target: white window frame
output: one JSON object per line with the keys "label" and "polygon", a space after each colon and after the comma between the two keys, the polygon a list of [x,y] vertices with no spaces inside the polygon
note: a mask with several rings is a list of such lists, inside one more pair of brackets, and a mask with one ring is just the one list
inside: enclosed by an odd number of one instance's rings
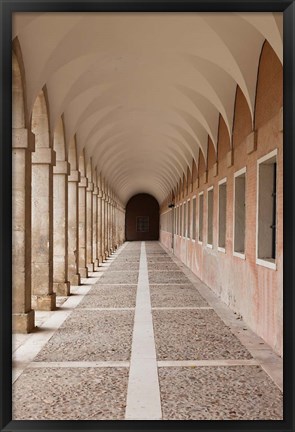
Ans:
{"label": "white window frame", "polygon": [[[241,169],[235,172],[234,175],[233,194],[233,256],[238,257],[244,260],[246,259],[245,253],[241,253],[237,252],[234,250],[235,244],[235,181],[236,177],[238,177],[244,173],[246,178],[247,169],[246,166]],[[245,239],[246,237],[246,214],[245,215]],[[246,195],[246,181],[245,183],[245,197]],[[246,212],[246,208],[245,211]]]}
{"label": "white window frame", "polygon": [[218,228],[217,243],[217,247],[219,252],[226,253],[226,249],[218,245],[219,241],[219,186],[224,184],[227,183],[227,177],[226,177],[222,179],[218,182],[218,203],[217,214]]}
{"label": "white window frame", "polygon": [[180,209],[180,214],[179,223],[180,231],[179,235],[181,239],[182,238],[182,234],[183,230],[182,226],[183,224],[183,212],[182,203],[179,205]]}
{"label": "white window frame", "polygon": [[[208,232],[209,226],[208,222],[209,214],[209,192],[213,190],[213,185],[207,189],[207,225],[206,242],[206,246],[211,249],[213,249],[213,231],[214,227],[213,214],[212,215],[212,244],[210,243],[208,243]],[[213,193],[213,211],[214,209],[214,191]]]}
{"label": "white window frame", "polygon": [[[188,204],[191,200],[190,198],[186,200],[187,206],[186,205],[187,210],[187,218],[186,235],[186,239],[188,240],[192,239],[188,236],[188,227],[189,227],[188,223],[189,221],[191,222],[190,214],[188,213],[191,213],[191,203],[190,203],[189,207]],[[188,212],[188,206],[189,208],[190,206],[190,212]],[[191,226],[190,228],[190,236],[191,234]]]}
{"label": "white window frame", "polygon": [[[259,199],[259,165],[268,160],[278,155],[278,151],[279,150],[275,149],[257,160],[257,177],[256,181],[257,185],[256,208],[256,264],[273,270],[277,270],[277,266],[276,261],[275,259],[275,262],[268,261],[258,257],[258,221]],[[277,218],[277,208],[276,210],[276,220]],[[277,231],[277,226],[276,229]]]}
{"label": "white window frame", "polygon": [[[191,240],[194,244],[196,242],[197,232],[196,232],[197,230],[196,229],[197,225],[195,221],[195,238],[194,240],[191,236]],[[194,199],[195,199],[196,205],[196,211],[195,218],[197,215],[197,202],[196,195],[192,196],[192,204]],[[192,207],[192,216],[193,214],[193,205]],[[192,226],[191,228],[193,228],[193,223]],[[191,233],[192,235],[192,231],[191,229]]]}
{"label": "white window frame", "polygon": [[[186,240],[187,238],[187,204],[186,206],[187,201],[185,199],[183,202],[183,234],[182,238]],[[185,208],[185,212],[184,211]],[[185,204],[185,207],[184,206]]]}
{"label": "white window frame", "polygon": [[203,195],[203,210],[202,208],[203,216],[202,214],[203,218],[202,220],[203,224],[202,229],[202,235],[204,239],[204,191],[203,191],[198,194],[198,234],[197,236],[198,240],[198,244],[202,245],[203,244],[203,240],[201,241],[199,240],[200,224],[200,196]]}

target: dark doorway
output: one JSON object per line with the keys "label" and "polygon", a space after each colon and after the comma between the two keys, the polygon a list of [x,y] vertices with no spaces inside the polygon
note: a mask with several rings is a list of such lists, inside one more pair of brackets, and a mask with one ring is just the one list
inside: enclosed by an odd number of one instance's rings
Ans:
{"label": "dark doorway", "polygon": [[126,206],[126,220],[125,224],[126,240],[131,241],[158,240],[159,238],[159,205],[156,199],[151,195],[142,193],[134,196],[129,200]]}

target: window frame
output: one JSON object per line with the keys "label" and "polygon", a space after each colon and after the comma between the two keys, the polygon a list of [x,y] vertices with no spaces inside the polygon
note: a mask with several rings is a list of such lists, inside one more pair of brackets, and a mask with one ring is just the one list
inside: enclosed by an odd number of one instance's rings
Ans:
{"label": "window frame", "polygon": [[[204,224],[204,191],[201,191],[198,195],[198,237],[198,244],[202,245],[203,244]],[[200,240],[200,197],[203,196],[203,206],[202,211],[203,215],[202,216],[202,240]]]}
{"label": "window frame", "polygon": [[[226,254],[226,248],[224,247],[219,246],[219,233],[220,229],[219,222],[219,213],[220,195],[220,191],[219,187],[224,184],[226,184],[226,189],[227,187],[227,177],[225,177],[219,181],[218,184],[218,201],[217,214],[218,228],[217,243],[217,247],[218,251],[223,253]],[[227,216],[227,194],[226,195],[226,202],[225,204],[226,208],[226,212],[225,219]],[[226,225],[226,232],[227,230],[227,223]],[[225,238],[225,242],[226,244],[226,240]],[[225,191],[227,192],[227,190]]]}
{"label": "window frame", "polygon": [[[256,194],[256,239],[255,252],[256,264],[273,270],[277,270],[277,258],[275,258],[274,262],[268,261],[258,257],[258,241],[259,223],[258,219],[259,207],[259,166],[268,160],[276,156],[276,164],[277,162],[276,171],[276,183],[278,178],[278,163],[277,159],[278,153],[277,147],[276,149],[263,156],[257,160],[257,174],[256,183],[257,187]],[[278,218],[277,205],[276,206],[276,239],[277,237],[277,222]],[[276,246],[277,248],[277,241]]]}
{"label": "window frame", "polygon": [[[186,233],[186,237],[189,241],[191,239],[191,225],[190,227],[191,219],[191,200],[190,198],[186,200],[187,206],[187,220]],[[190,235],[188,235],[189,233]]]}
{"label": "window frame", "polygon": [[235,249],[235,206],[236,200],[235,196],[236,182],[236,178],[241,176],[241,175],[245,174],[245,231],[244,236],[245,234],[245,241],[246,239],[246,179],[247,167],[245,166],[239,170],[234,173],[233,195],[233,256],[237,257],[244,260],[246,259],[246,243],[244,253],[236,252]]}
{"label": "window frame", "polygon": [[[194,233],[193,232],[193,226],[194,224],[192,223],[192,228],[191,232],[192,236],[191,238],[192,242],[196,243],[197,231],[197,225],[196,221],[197,217],[197,201],[196,196],[195,194],[192,198],[192,220],[193,222],[193,204],[195,199],[195,228]],[[194,238],[193,238],[193,233],[194,235],[196,237]]]}
{"label": "window frame", "polygon": [[[214,213],[214,187],[213,185],[208,188],[207,189],[207,227],[206,246],[211,249],[213,249],[213,237],[214,221],[214,217],[213,219]],[[208,243],[209,231],[209,192],[211,192],[212,190],[212,207],[213,211],[212,218],[212,243]]]}

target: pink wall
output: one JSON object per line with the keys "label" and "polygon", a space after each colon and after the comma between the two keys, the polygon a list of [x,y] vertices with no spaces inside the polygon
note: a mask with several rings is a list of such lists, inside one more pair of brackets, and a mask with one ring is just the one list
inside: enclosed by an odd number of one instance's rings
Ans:
{"label": "pink wall", "polygon": [[[247,138],[252,131],[252,123],[250,113],[244,96],[238,87],[235,104],[235,117],[233,131],[233,166],[228,167],[227,156],[230,149],[229,136],[222,118],[220,120],[218,142],[218,172],[216,176],[214,165],[217,159],[213,145],[209,139],[207,161],[208,178],[206,182],[204,175],[206,166],[204,158],[200,157],[198,169],[198,179],[187,187],[190,193],[186,193],[186,186],[182,180],[176,197],[175,204],[181,203],[188,198],[197,197],[197,236],[198,234],[198,193],[204,191],[203,244],[175,235],[174,253],[184,263],[232,309],[240,314],[252,330],[266,341],[278,354],[282,355],[283,346],[283,232],[283,135],[281,130],[282,84],[282,66],[269,45],[266,42],[262,52],[258,77],[255,126],[257,133],[257,149],[251,153],[247,154]],[[257,198],[257,160],[277,148],[277,227],[276,250],[276,270],[264,267],[256,263],[256,220]],[[246,177],[246,229],[245,260],[233,255],[233,195],[234,173],[245,166],[247,170]],[[217,250],[218,223],[218,181],[227,177],[226,254]],[[207,189],[212,185],[214,189],[213,224],[213,249],[207,247]],[[171,234],[160,229],[160,241],[166,247],[171,250]],[[165,202],[161,209],[162,212],[167,211],[167,206]]]}

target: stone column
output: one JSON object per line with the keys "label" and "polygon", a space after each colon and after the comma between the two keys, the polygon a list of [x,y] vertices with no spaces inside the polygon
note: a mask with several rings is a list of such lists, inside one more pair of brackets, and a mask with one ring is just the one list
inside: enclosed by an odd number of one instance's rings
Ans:
{"label": "stone column", "polygon": [[99,189],[97,197],[97,248],[99,260],[100,265],[103,261],[102,246],[102,194],[100,189]]}
{"label": "stone column", "polygon": [[70,296],[70,283],[68,280],[68,176],[70,173],[70,164],[66,161],[57,161],[56,165],[53,169],[53,183],[54,201],[53,224],[53,250],[54,254],[53,259],[53,288],[55,293],[60,296]]}
{"label": "stone column", "polygon": [[87,231],[86,238],[86,265],[89,271],[93,272],[94,270],[93,253],[93,195],[94,185],[93,183],[88,181],[88,186],[86,190],[86,213],[87,211],[86,222]]}
{"label": "stone column", "polygon": [[53,291],[53,165],[55,165],[55,152],[50,148],[38,147],[32,155],[32,253],[32,304],[34,309],[41,310],[54,310],[56,307],[56,295]]}
{"label": "stone column", "polygon": [[101,202],[101,224],[102,228],[101,229],[101,245],[102,259],[104,262],[106,258],[105,253],[105,208],[104,193],[102,193]]}
{"label": "stone column", "polygon": [[108,234],[108,252],[110,256],[112,253],[112,212],[111,199],[112,198],[108,197],[108,227],[109,225]]}
{"label": "stone column", "polygon": [[93,192],[93,256],[94,268],[98,268],[99,266],[99,259],[98,240],[98,197],[97,199],[98,194],[98,190],[97,186],[95,186]]}
{"label": "stone column", "polygon": [[13,332],[28,333],[32,331],[34,327],[34,311],[31,307],[31,162],[32,152],[35,148],[35,136],[30,130],[23,128],[12,130],[12,328]]}
{"label": "stone column", "polygon": [[108,210],[108,198],[109,197],[105,196],[105,234],[105,253],[106,259],[109,255],[108,239],[109,231],[109,227]]}
{"label": "stone column", "polygon": [[79,201],[78,184],[80,181],[80,172],[77,170],[71,170],[70,176],[68,178],[68,277],[71,285],[80,285],[79,262],[79,218],[78,205]]}
{"label": "stone column", "polygon": [[108,244],[109,254],[111,255],[113,253],[112,242],[112,211],[111,198],[109,197],[108,207],[109,211],[109,239]]}
{"label": "stone column", "polygon": [[88,273],[86,251],[87,227],[86,198],[86,189],[88,185],[88,181],[86,177],[81,176],[80,181],[78,185],[79,193],[79,207],[78,205],[79,213],[79,272],[82,278],[88,278]]}
{"label": "stone column", "polygon": [[116,235],[117,237],[116,222],[116,204],[114,200],[113,207],[113,243],[115,251],[117,248],[117,240]]}

